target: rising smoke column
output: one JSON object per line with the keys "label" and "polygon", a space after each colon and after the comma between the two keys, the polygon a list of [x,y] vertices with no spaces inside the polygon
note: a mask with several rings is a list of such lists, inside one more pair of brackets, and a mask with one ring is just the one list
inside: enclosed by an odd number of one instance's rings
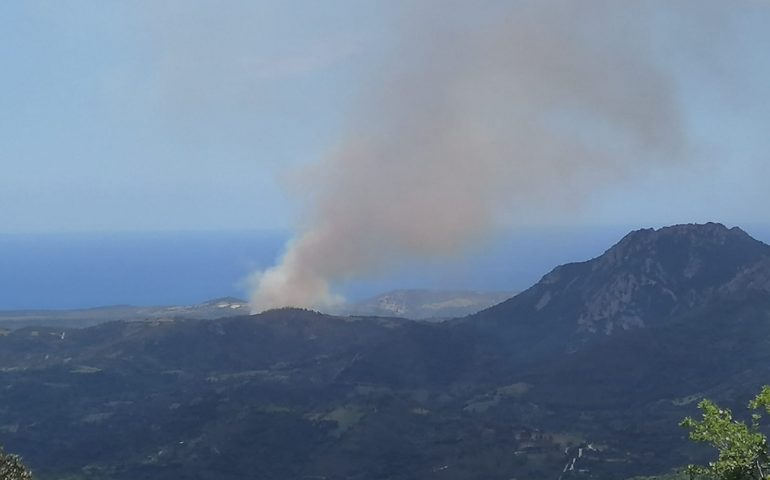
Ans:
{"label": "rising smoke column", "polygon": [[365,91],[362,108],[334,152],[309,170],[312,181],[305,222],[277,265],[257,274],[251,304],[255,312],[282,306],[325,308],[341,301],[331,290],[336,281],[373,274],[392,262],[418,257],[452,255],[489,233],[503,209],[508,219],[534,209],[550,215],[573,208],[595,190],[619,181],[656,163],[675,159],[683,144],[683,128],[672,78],[655,63],[651,48],[655,7],[665,7],[666,2],[614,2],[610,0],[551,1],[533,0],[492,5],[486,2],[428,2],[404,12],[403,44],[379,82]]}

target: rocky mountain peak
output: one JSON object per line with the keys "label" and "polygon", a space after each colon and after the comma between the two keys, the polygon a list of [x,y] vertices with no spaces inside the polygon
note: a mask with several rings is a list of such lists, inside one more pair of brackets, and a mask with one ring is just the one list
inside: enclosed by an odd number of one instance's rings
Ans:
{"label": "rocky mountain peak", "polygon": [[632,232],[598,258],[592,261],[592,269],[616,273],[625,272],[634,272],[656,282],[671,283],[691,282],[707,284],[726,281],[748,265],[753,265],[764,257],[770,256],[770,247],[754,239],[741,229],[736,227],[730,229],[719,223],[677,225],[658,229],[645,229]]}
{"label": "rocky mountain peak", "polygon": [[728,228],[721,224],[709,222],[705,224],[684,224],[665,227],[658,229],[642,229],[631,232],[605,253],[607,261],[622,261],[638,255],[653,256],[663,251],[669,251],[673,249],[679,251],[692,251],[696,253],[707,253],[725,248],[740,249],[749,247],[748,254],[752,254],[765,245],[751,237],[744,231],[738,227]]}
{"label": "rocky mountain peak", "polygon": [[557,267],[533,287],[507,302],[483,312],[482,318],[504,318],[515,322],[525,319],[564,330],[565,335],[584,339],[599,334],[609,335],[620,330],[627,330],[665,322],[673,316],[735,293],[770,292],[770,246],[754,239],[740,228],[729,228],[717,223],[678,225],[657,229],[644,229],[631,232],[602,255],[592,260]]}

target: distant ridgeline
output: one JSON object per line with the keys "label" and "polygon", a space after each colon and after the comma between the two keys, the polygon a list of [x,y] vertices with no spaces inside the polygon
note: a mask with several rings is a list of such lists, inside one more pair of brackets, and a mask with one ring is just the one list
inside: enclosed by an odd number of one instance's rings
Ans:
{"label": "distant ridgeline", "polygon": [[215,319],[248,314],[250,309],[246,301],[232,297],[223,297],[199,304],[186,306],[174,306],[142,307],[127,305],[121,305],[83,309],[63,310],[34,310],[0,311],[0,328],[13,329],[34,326],[42,326],[60,328],[78,328],[87,327],[114,321],[143,321],[183,319]]}
{"label": "distant ridgeline", "polygon": [[705,451],[689,443],[678,423],[685,415],[697,415],[697,402],[705,396],[727,406],[744,405],[770,377],[770,248],[737,228],[707,223],[633,232],[596,259],[557,267],[525,292],[474,315],[439,323],[416,322],[394,317],[340,317],[292,308],[218,319],[155,318],[139,322],[114,322],[81,329],[25,327],[0,336],[0,443],[20,454],[40,478],[137,479],[451,479],[492,478],[595,479],[665,474],[679,466],[703,461]]}
{"label": "distant ridgeline", "polygon": [[[0,311],[0,328],[13,329],[31,326],[44,326],[60,328],[82,328],[112,321],[134,321],[188,319],[216,319],[247,314],[251,311],[247,301],[232,297],[222,297],[194,305],[166,306],[137,306],[125,305],[69,310],[22,310]],[[358,302],[353,302],[337,307],[336,315],[381,316],[390,316],[429,321],[441,321],[474,313],[494,305],[514,295],[510,292],[445,291],[437,290],[409,289],[392,291]]]}

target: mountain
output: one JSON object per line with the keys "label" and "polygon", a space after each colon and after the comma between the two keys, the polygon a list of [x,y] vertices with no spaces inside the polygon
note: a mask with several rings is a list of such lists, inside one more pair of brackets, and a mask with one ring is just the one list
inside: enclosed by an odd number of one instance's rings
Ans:
{"label": "mountain", "polygon": [[395,316],[418,320],[431,320],[436,321],[466,316],[477,312],[499,303],[515,295],[513,292],[448,291],[420,289],[403,289],[391,291],[345,306],[337,313],[348,315],[383,316]]}
{"label": "mountain", "polygon": [[474,315],[441,323],[414,322],[401,318],[339,317],[293,308],[212,320],[162,317],[130,322],[110,322],[87,328],[26,327],[2,333],[0,343],[0,443],[22,454],[40,478],[125,479],[416,479],[441,480],[533,478],[600,479],[664,473],[677,466],[704,459],[705,450],[689,445],[677,423],[683,416],[694,414],[697,401],[707,396],[734,408],[746,402],[770,376],[770,248],[738,229],[707,223],[633,232],[596,259],[558,267],[525,292]]}
{"label": "mountain", "polygon": [[643,328],[667,323],[671,318],[722,300],[770,292],[770,246],[756,240],[737,227],[729,229],[720,224],[709,223],[671,226],[657,230],[647,229],[632,232],[600,256],[589,261],[559,266],[543,277],[537,284],[513,298],[461,321],[478,329],[486,330],[498,340],[513,342],[528,358],[537,347],[544,353],[575,350],[584,344],[618,332]]}

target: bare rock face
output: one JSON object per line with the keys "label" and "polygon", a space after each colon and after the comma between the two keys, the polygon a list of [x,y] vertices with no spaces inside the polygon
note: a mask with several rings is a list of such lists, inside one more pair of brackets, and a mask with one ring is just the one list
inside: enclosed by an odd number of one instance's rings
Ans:
{"label": "bare rock face", "polygon": [[592,338],[666,322],[673,316],[727,297],[750,295],[754,292],[770,292],[770,246],[754,239],[738,227],[729,229],[718,223],[678,225],[659,229],[645,229],[632,232],[600,256],[585,262],[563,265],[544,276],[540,282],[519,295],[472,318],[482,324],[499,325],[508,323],[519,335],[521,328],[562,331],[567,343],[582,343]]}

